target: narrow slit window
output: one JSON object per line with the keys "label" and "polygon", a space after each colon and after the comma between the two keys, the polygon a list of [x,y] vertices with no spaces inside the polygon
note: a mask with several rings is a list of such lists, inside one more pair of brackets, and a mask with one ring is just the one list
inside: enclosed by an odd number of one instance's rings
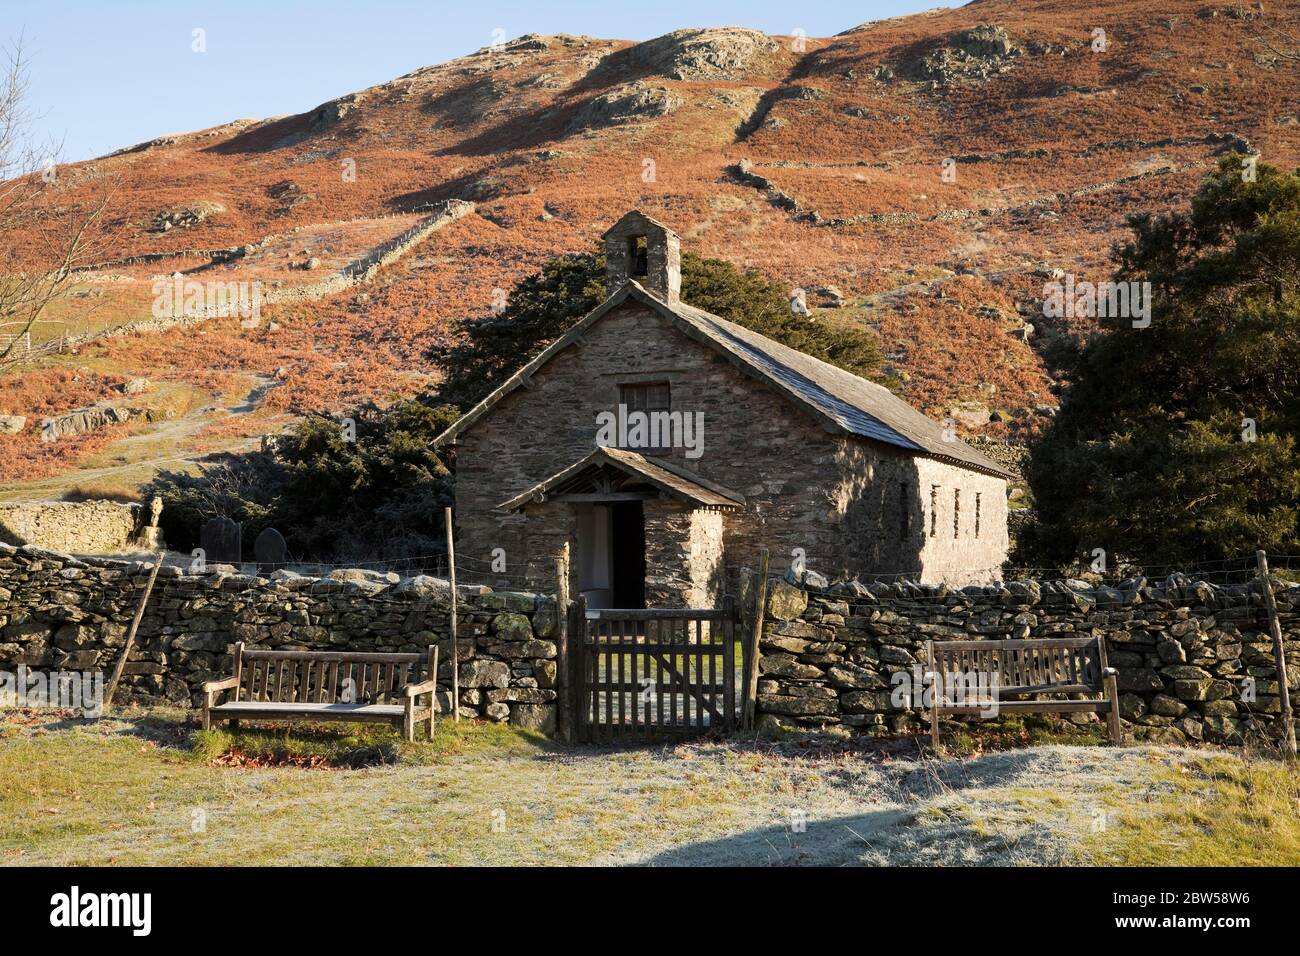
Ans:
{"label": "narrow slit window", "polygon": [[648,251],[647,238],[643,236],[635,236],[628,239],[629,255],[629,275],[636,277],[648,277]]}
{"label": "narrow slit window", "polygon": [[959,536],[960,512],[960,489],[954,489],[953,536],[956,540]]}
{"label": "narrow slit window", "polygon": [[930,537],[937,537],[937,506],[939,485],[932,485],[930,493]]}
{"label": "narrow slit window", "polygon": [[975,499],[974,532],[975,539],[978,539],[980,535],[981,509],[981,493],[976,493]]}
{"label": "narrow slit window", "polygon": [[911,519],[908,496],[908,487],[906,482],[899,482],[899,506],[900,522],[899,529],[901,538],[905,540],[910,536]]}

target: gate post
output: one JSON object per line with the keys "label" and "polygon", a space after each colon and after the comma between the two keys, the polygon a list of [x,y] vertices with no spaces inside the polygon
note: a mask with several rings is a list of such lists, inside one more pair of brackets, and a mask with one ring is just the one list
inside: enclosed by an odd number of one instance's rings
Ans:
{"label": "gate post", "polygon": [[735,633],[737,618],[737,611],[734,598],[730,595],[725,595],[722,602],[724,617],[722,624],[723,636],[723,645],[724,731],[731,734],[736,728]]}
{"label": "gate post", "polygon": [[585,704],[586,698],[586,639],[587,633],[585,597],[580,596],[577,601],[570,603],[568,610],[568,661],[569,665],[567,703],[569,710],[569,728],[574,742],[584,742],[588,735]]}
{"label": "gate post", "polygon": [[556,603],[557,648],[556,663],[557,714],[557,729],[560,739],[570,743],[573,739],[570,696],[570,652],[569,643],[571,631],[569,624],[569,544],[566,540],[556,558]]}
{"label": "gate post", "polygon": [[766,612],[769,565],[769,551],[765,547],[761,553],[761,568],[758,573],[754,588],[754,608],[749,639],[746,645],[744,676],[745,685],[742,712],[742,726],[746,731],[755,727],[759,656],[759,649]]}

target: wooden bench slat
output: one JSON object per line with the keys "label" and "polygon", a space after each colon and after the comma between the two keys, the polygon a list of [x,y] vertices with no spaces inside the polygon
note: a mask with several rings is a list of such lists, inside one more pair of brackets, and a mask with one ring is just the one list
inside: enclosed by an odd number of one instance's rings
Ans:
{"label": "wooden bench slat", "polygon": [[259,650],[245,650],[244,660],[311,660],[315,661],[383,663],[418,662],[422,657],[420,653],[323,651],[277,651]]}
{"label": "wooden bench slat", "polygon": [[[436,708],[436,688],[407,697],[404,688],[436,679],[437,649],[431,644],[426,655],[406,653],[247,650],[241,641],[234,646],[233,682],[209,691],[203,707],[203,727],[208,728],[213,717],[234,722],[245,717],[268,720],[288,719],[384,721],[402,725],[405,737],[413,739],[415,719],[428,720],[431,736]],[[340,679],[351,682],[356,695],[350,700],[341,700]],[[216,698],[227,690],[234,699],[217,705]],[[422,673],[423,664],[424,680],[409,680]]]}
{"label": "wooden bench slat", "polygon": [[997,690],[1000,695],[1005,694],[1013,695],[1035,693],[1094,693],[1099,690],[1095,686],[1084,684],[1067,684],[1055,682],[1049,682],[1036,685],[1012,685],[1006,686],[999,684]]}
{"label": "wooden bench slat", "polygon": [[[1011,713],[1024,712],[1103,712],[1109,709],[1109,702],[1096,700],[1067,700],[1001,701],[997,704],[999,712]],[[947,715],[981,715],[989,709],[989,705],[969,704],[955,705],[949,704],[939,706],[939,713]]]}
{"label": "wooden bench slat", "polygon": [[[939,750],[939,715],[987,715],[996,705],[996,712],[1021,713],[1035,712],[1050,713],[1091,712],[1106,713],[1112,743],[1120,743],[1120,728],[1115,673],[1107,673],[1105,648],[1101,638],[1074,636],[1067,637],[984,641],[975,640],[927,642],[927,658],[934,680],[930,719],[933,744]],[[1028,695],[1099,695],[1095,698],[1067,700],[1039,697],[1032,700],[1012,700],[1006,698]],[[958,693],[974,692],[977,699],[958,702]],[[971,687],[965,675],[977,675],[975,685]],[[990,683],[995,677],[998,683],[995,692]],[[981,702],[978,697],[987,694],[989,700]]]}
{"label": "wooden bench slat", "polygon": [[215,706],[211,712],[212,716],[221,719],[252,719],[275,720],[290,719],[332,721],[367,721],[397,723],[404,717],[404,708],[398,705],[301,705],[270,702],[242,703],[238,705],[228,704]]}
{"label": "wooden bench slat", "polygon": [[1016,648],[1021,649],[1033,649],[1043,646],[1049,646],[1059,643],[1063,646],[1086,647],[1095,644],[1096,637],[1074,636],[1073,637],[1047,638],[982,640],[974,639],[951,641],[937,641],[931,642],[937,651],[965,648],[969,648],[974,645],[986,646],[992,649]]}
{"label": "wooden bench slat", "polygon": [[213,707],[213,713],[242,713],[254,710],[283,714],[348,713],[386,713],[390,716],[398,716],[403,709],[400,705],[356,704],[317,704],[286,702],[231,702]]}

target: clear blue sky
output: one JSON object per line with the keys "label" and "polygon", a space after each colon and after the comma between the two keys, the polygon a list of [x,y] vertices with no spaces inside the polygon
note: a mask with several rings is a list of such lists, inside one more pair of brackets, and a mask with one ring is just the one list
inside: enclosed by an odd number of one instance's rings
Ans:
{"label": "clear blue sky", "polygon": [[[333,97],[380,83],[421,67],[446,61],[492,43],[499,28],[507,39],[526,33],[570,33],[641,41],[686,26],[739,25],[786,36],[801,28],[809,37],[828,36],[862,23],[942,5],[943,0],[783,0],[583,0],[579,2],[476,0],[461,2],[289,0],[0,0],[0,44],[8,45],[22,32],[32,60],[31,106],[40,116],[40,133],[63,143],[62,161],[77,161],[168,133],[206,128],[238,118],[301,112]],[[206,30],[206,53],[191,52],[193,29]]]}

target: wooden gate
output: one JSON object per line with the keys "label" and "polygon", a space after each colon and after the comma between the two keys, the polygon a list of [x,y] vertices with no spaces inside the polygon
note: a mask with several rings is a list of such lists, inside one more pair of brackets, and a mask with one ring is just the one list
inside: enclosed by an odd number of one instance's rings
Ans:
{"label": "wooden gate", "polygon": [[717,609],[619,609],[586,611],[583,601],[574,606],[573,646],[574,727],[579,741],[603,741],[701,734],[714,730],[729,731],[736,727],[736,624],[733,598],[726,597]]}

